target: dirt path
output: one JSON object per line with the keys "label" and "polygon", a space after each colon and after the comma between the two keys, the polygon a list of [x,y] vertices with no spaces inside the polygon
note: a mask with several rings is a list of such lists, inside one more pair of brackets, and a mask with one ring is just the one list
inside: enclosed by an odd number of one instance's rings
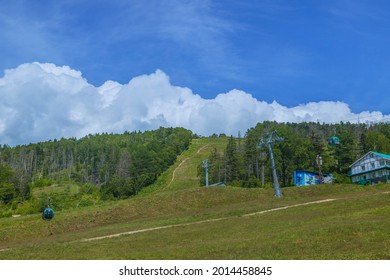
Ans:
{"label": "dirt path", "polygon": [[172,174],[172,178],[169,184],[168,185],[168,186],[174,181],[176,172],[178,168],[179,169],[188,159],[189,161],[190,157],[186,158],[175,168],[175,169]]}
{"label": "dirt path", "polygon": [[[174,181],[177,170],[187,161],[193,157],[188,157],[181,161],[181,162],[175,169],[172,174],[172,176],[171,180],[168,185],[169,187],[173,181]],[[205,145],[201,147],[197,150],[197,154],[199,154],[201,151],[202,150],[208,146],[210,145],[208,144],[206,145]]]}
{"label": "dirt path", "polygon": [[[194,222],[178,224],[156,227],[147,228],[143,229],[130,231],[116,234],[101,236],[92,238],[88,238],[80,240],[82,242],[94,241],[111,238],[119,237],[129,235],[146,232],[159,230],[172,228],[179,227],[190,226],[205,223],[220,221],[232,218],[237,218],[237,216],[228,216],[230,217],[225,217],[205,220]],[[278,211],[290,208],[309,205],[330,202],[338,199],[326,199],[324,200],[314,201],[310,202],[281,207],[262,211],[256,212],[251,213],[240,216],[245,217],[263,214],[271,212]]]}
{"label": "dirt path", "polygon": [[337,200],[338,199],[327,199],[323,200],[304,203],[293,205],[276,208],[262,211],[251,213],[242,216],[251,216],[260,214],[264,214],[270,212],[282,210],[295,207],[308,205],[329,202]]}
{"label": "dirt path", "polygon": [[199,152],[210,145],[208,144],[206,145],[205,145],[201,147],[197,150],[197,154],[201,153]]}

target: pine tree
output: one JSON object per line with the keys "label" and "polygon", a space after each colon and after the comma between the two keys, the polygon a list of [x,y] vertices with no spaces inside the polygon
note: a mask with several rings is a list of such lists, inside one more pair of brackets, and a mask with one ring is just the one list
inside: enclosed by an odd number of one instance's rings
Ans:
{"label": "pine tree", "polygon": [[226,178],[227,182],[232,182],[239,179],[240,172],[239,167],[240,169],[239,162],[239,157],[237,149],[237,145],[235,139],[231,136],[228,141],[225,154],[226,167]]}
{"label": "pine tree", "polygon": [[0,164],[0,201],[6,204],[7,203],[11,201],[14,197],[15,193],[14,189],[14,185],[12,181],[14,174],[13,170],[11,168],[8,164]]}

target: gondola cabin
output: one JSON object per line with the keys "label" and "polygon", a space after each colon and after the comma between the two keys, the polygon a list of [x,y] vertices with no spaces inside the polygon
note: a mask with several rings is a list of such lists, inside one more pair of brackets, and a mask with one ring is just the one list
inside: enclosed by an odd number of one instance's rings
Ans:
{"label": "gondola cabin", "polygon": [[339,145],[340,143],[340,139],[336,136],[332,136],[329,140],[329,145],[333,146],[335,145]]}
{"label": "gondola cabin", "polygon": [[54,216],[54,211],[51,207],[50,202],[51,202],[51,198],[49,196],[48,201],[48,205],[44,210],[42,213],[42,219],[48,221],[50,221]]}
{"label": "gondola cabin", "polygon": [[42,214],[42,218],[45,220],[46,220],[50,221],[54,216],[54,210],[52,208],[49,207],[45,208],[45,209]]}

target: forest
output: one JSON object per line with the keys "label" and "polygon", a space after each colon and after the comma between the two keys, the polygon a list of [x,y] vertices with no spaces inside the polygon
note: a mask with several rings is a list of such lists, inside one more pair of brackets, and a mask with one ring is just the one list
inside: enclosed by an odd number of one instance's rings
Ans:
{"label": "forest", "polygon": [[[271,186],[272,182],[271,166],[268,148],[259,148],[260,139],[275,130],[278,136],[282,137],[283,141],[273,143],[273,149],[280,186],[285,187],[293,185],[293,170],[304,170],[318,172],[317,156],[322,156],[322,163],[321,170],[323,174],[333,174],[336,183],[351,183],[348,175],[349,167],[352,163],[369,151],[375,151],[390,154],[390,123],[374,123],[357,124],[347,123],[331,124],[309,123],[287,123],[263,122],[248,130],[243,137],[229,137],[227,146],[223,151],[214,150],[209,156],[209,180],[210,184],[221,182],[239,187],[264,187]],[[198,170],[201,185],[205,185],[205,172],[203,167],[200,163]],[[332,145],[329,141],[335,135],[341,140],[339,144]],[[213,135],[213,137],[227,137],[224,135]]]}
{"label": "forest", "polygon": [[[73,138],[56,140],[12,147],[5,144],[0,145],[0,216],[8,216],[14,213],[36,213],[43,210],[49,195],[56,209],[89,206],[109,200],[123,199],[136,195],[143,189],[156,182],[157,178],[175,162],[178,155],[188,149],[192,139],[200,137],[189,130],[182,128],[161,128],[156,130],[143,132],[126,132],[122,134],[102,134],[88,135],[80,139]],[[322,170],[323,174],[332,174],[335,178],[335,183],[349,183],[348,171],[351,164],[370,150],[390,154],[390,123],[363,124],[342,123],[336,124],[304,123],[281,123],[265,121],[248,130],[241,138],[239,131],[237,136],[213,135],[209,137],[222,137],[227,144],[225,148],[220,150],[215,149],[208,155],[210,184],[222,182],[230,186],[248,188],[272,187],[272,174],[268,149],[259,147],[260,139],[274,130],[283,140],[273,144],[273,149],[279,181],[282,187],[293,186],[293,170],[319,171],[316,161],[317,155],[323,158]],[[205,170],[199,161],[198,172],[200,186],[205,186]],[[338,145],[329,145],[329,138],[336,136],[341,140]]]}
{"label": "forest", "polygon": [[10,147],[4,144],[0,148],[0,204],[17,204],[30,199],[32,189],[42,189],[48,186],[65,184],[81,186],[84,193],[90,195],[94,193],[102,200],[111,199],[126,198],[136,194],[143,188],[153,183],[162,172],[175,162],[177,156],[187,149],[193,137],[192,132],[183,128],[161,128],[153,131],[139,132],[126,132],[122,134],[104,134],[89,135],[80,139],[76,138],[55,140],[33,144]]}

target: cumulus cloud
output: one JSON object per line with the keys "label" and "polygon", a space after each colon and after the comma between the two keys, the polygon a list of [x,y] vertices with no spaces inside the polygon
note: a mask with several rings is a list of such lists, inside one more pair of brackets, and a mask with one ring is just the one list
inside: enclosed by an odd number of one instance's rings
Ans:
{"label": "cumulus cloud", "polygon": [[331,123],[342,121],[380,121],[390,117],[378,112],[362,112],[358,114],[352,113],[347,103],[336,101],[312,102],[289,108],[276,102],[269,103],[258,100],[248,93],[235,89],[218,95],[213,99],[206,99],[186,88],[172,85],[167,74],[160,70],[152,74],[135,77],[126,84],[108,81],[99,87],[89,84],[79,71],[74,70],[67,66],[60,67],[53,64],[35,62],[21,65],[14,69],[6,70],[4,76],[0,78],[0,144],[14,145],[70,137],[81,137],[90,133],[115,132],[156,129],[160,126],[185,127],[200,135],[208,135],[215,133],[237,134],[239,130],[244,131],[262,121],[273,120],[280,122],[292,122],[315,121]]}

